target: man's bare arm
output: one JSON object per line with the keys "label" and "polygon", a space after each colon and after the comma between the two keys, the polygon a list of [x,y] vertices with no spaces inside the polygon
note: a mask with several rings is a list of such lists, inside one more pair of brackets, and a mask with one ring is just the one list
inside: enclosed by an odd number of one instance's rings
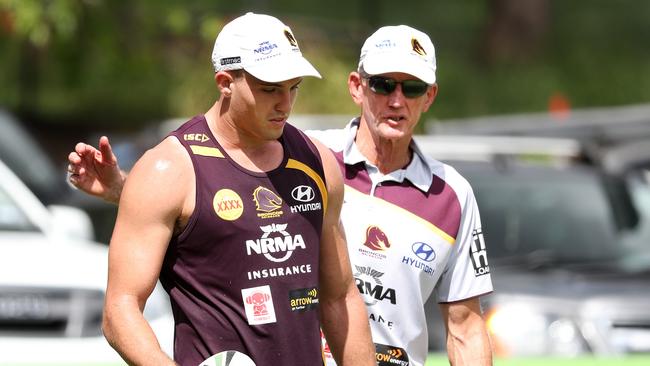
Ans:
{"label": "man's bare arm", "polygon": [[446,303],[440,304],[440,307],[447,331],[447,350],[451,366],[475,365],[482,366],[492,365],[492,354],[490,342],[484,319],[481,312],[479,297],[451,303]]}
{"label": "man's bare arm", "polygon": [[108,341],[129,364],[142,365],[174,365],[173,361],[162,351],[153,331],[143,316],[144,305],[156,284],[168,244],[179,218],[187,216],[193,207],[187,202],[193,202],[194,188],[194,177],[189,159],[178,142],[172,138],[168,138],[155,148],[147,152],[135,166],[125,187],[120,200],[118,215],[109,250],[109,271],[103,323],[104,334]]}
{"label": "man's bare arm", "polygon": [[315,141],[320,150],[324,166],[328,187],[328,204],[324,219],[320,255],[321,325],[338,366],[355,365],[376,365],[374,345],[371,340],[370,329],[366,309],[354,282],[344,232],[340,222],[340,212],[343,200],[343,184],[339,167],[330,151],[321,144]]}

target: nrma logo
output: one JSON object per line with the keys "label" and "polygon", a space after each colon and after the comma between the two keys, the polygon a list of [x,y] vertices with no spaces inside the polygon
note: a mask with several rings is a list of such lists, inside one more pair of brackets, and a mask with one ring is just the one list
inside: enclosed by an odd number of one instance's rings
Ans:
{"label": "nrma logo", "polygon": [[272,224],[265,226],[260,226],[263,234],[259,239],[251,240],[246,240],[246,245],[247,255],[260,254],[269,260],[278,263],[283,262],[289,259],[295,250],[300,249],[306,249],[306,245],[303,238],[300,234],[294,235],[289,234],[286,230],[288,224]]}
{"label": "nrma logo", "polygon": [[384,274],[368,266],[355,266],[358,272],[354,274],[356,285],[363,298],[366,305],[371,306],[375,304],[379,301],[389,301],[393,304],[396,304],[396,293],[395,289],[389,288],[385,288],[382,283],[381,278]]}
{"label": "nrma logo", "polygon": [[260,43],[256,49],[254,49],[254,53],[259,54],[257,53],[265,55],[270,54],[273,50],[278,48],[278,44],[272,43],[268,41],[263,41],[265,42]]}

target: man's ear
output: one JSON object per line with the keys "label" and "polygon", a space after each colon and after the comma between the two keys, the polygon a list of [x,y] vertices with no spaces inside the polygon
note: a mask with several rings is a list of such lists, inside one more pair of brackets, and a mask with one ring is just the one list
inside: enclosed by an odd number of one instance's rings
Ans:
{"label": "man's ear", "polygon": [[229,97],[232,95],[232,91],[231,86],[234,80],[233,76],[229,72],[220,71],[215,74],[215,81],[219,90],[220,94],[225,97]]}
{"label": "man's ear", "polygon": [[429,89],[426,94],[427,98],[423,111],[426,112],[430,107],[434,101],[437,95],[438,91],[438,86],[437,84],[433,84]]}
{"label": "man's ear", "polygon": [[360,106],[363,102],[363,96],[364,94],[361,75],[358,72],[354,71],[349,74],[348,80],[348,84],[349,92],[351,96],[354,103]]}

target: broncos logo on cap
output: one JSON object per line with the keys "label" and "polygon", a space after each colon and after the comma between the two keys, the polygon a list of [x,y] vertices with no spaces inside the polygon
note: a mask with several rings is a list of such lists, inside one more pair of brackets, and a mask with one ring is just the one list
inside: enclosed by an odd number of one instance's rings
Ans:
{"label": "broncos logo on cap", "polygon": [[382,230],[375,226],[369,226],[366,231],[366,239],[364,245],[369,248],[376,251],[383,251],[389,249],[391,245],[386,235]]}
{"label": "broncos logo on cap", "polygon": [[419,42],[416,38],[412,38],[411,42],[413,51],[422,56],[424,56],[427,54],[424,48]]}
{"label": "broncos logo on cap", "polygon": [[296,47],[298,47],[297,41],[291,32],[287,29],[284,32],[285,37],[286,37],[291,45],[291,46]]}
{"label": "broncos logo on cap", "polygon": [[253,198],[256,204],[257,211],[265,212],[269,212],[274,211],[280,208],[282,204],[282,200],[277,194],[270,190],[264,187],[260,186],[253,191]]}

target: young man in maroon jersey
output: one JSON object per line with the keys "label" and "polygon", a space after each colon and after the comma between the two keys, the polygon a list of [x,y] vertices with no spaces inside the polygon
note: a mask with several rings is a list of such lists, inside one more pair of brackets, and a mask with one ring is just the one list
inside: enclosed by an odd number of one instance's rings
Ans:
{"label": "young man in maroon jersey", "polygon": [[[109,272],[103,324],[105,337],[129,364],[154,365],[180,364],[194,366],[218,352],[237,351],[247,355],[258,365],[315,365],[323,363],[319,327],[323,329],[339,365],[375,365],[365,307],[354,284],[344,236],[339,220],[343,197],[342,177],[331,151],[286,123],[303,76],[321,76],[301,54],[291,29],[274,17],[249,13],[228,23],[217,36],[212,57],[219,98],[206,113],[194,117],[149,151],[134,166],[120,194],[119,209],[109,251]],[[159,278],[170,296],[175,320],[174,362],[161,350],[155,336],[142,314],[143,306]],[[106,179],[123,179],[121,173],[114,173]],[[85,172],[77,171],[70,179],[83,177]],[[293,194],[298,189],[309,194]],[[307,202],[306,209],[295,209]]]}

